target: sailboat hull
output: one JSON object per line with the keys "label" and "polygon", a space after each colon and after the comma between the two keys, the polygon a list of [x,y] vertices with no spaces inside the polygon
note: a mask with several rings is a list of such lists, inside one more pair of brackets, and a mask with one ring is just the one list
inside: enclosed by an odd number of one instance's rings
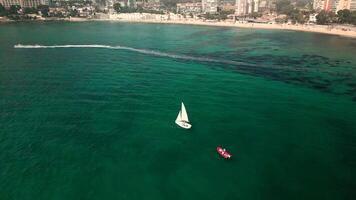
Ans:
{"label": "sailboat hull", "polygon": [[187,122],[183,121],[175,121],[176,124],[185,129],[189,129],[193,126]]}

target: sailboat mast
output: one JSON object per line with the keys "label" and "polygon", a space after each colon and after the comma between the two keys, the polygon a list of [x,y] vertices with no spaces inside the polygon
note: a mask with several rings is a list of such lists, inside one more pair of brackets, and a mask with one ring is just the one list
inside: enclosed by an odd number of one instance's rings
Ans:
{"label": "sailboat mast", "polygon": [[184,105],[182,101],[181,105],[180,116],[180,117],[182,121],[182,117],[183,107]]}

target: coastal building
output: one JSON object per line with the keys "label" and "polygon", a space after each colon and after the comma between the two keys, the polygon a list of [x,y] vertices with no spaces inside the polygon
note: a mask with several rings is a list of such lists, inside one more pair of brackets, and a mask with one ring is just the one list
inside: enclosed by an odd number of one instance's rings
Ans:
{"label": "coastal building", "polygon": [[336,12],[340,10],[347,9],[349,9],[350,1],[351,0],[334,0],[334,5],[333,3],[332,11]]}
{"label": "coastal building", "polygon": [[128,5],[128,0],[119,0],[115,2],[118,3],[119,3],[121,7],[127,7]]}
{"label": "coastal building", "polygon": [[259,0],[258,5],[258,12],[261,12],[270,11],[269,6],[270,1],[266,0]]}
{"label": "coastal building", "polygon": [[307,22],[312,23],[316,23],[317,21],[316,17],[317,15],[315,12],[314,14],[310,14],[309,17],[309,21]]}
{"label": "coastal building", "polygon": [[334,7],[335,5],[335,7],[334,11],[336,12],[340,10],[347,9],[353,11],[355,11],[356,9],[356,0],[334,0],[335,2]]}
{"label": "coastal building", "polygon": [[156,11],[160,10],[161,4],[160,0],[148,0],[144,1],[143,7],[146,9],[151,10],[156,10]]}
{"label": "coastal building", "polygon": [[249,14],[254,12],[258,12],[259,10],[259,0],[236,0],[236,3],[237,7],[235,13],[236,15],[240,16]]}
{"label": "coastal building", "polygon": [[227,2],[223,2],[221,5],[221,10],[224,11],[233,11],[233,13],[236,9],[236,7],[235,3]]}
{"label": "coastal building", "polygon": [[23,0],[23,5],[20,7],[24,7],[35,8],[40,5],[45,3],[41,0]]}
{"label": "coastal building", "polygon": [[324,3],[323,10],[327,11],[331,11],[333,6],[334,5],[333,0],[325,0]]}
{"label": "coastal building", "polygon": [[77,8],[77,10],[79,17],[83,17],[87,18],[92,17],[93,13],[95,12],[95,8],[91,6],[83,6],[85,7]]}
{"label": "coastal building", "polygon": [[64,17],[69,16],[69,12],[66,8],[58,7],[50,7],[49,9],[49,13],[48,11],[49,16],[54,17]]}
{"label": "coastal building", "polygon": [[143,9],[145,2],[145,0],[136,0],[136,7],[142,7]]}
{"label": "coastal building", "polygon": [[236,7],[235,14],[238,16],[244,15],[246,14],[247,0],[236,0]]}
{"label": "coastal building", "polygon": [[349,10],[354,11],[356,10],[356,0],[349,0],[350,3]]}
{"label": "coastal building", "polygon": [[353,11],[351,10],[356,10],[356,0],[314,0],[313,8],[317,11],[325,10],[326,11],[331,11],[336,13],[340,10],[347,9]]}
{"label": "coastal building", "polygon": [[202,11],[203,13],[207,13],[214,14],[218,12],[219,0],[202,0]]}
{"label": "coastal building", "polygon": [[106,5],[109,10],[112,9],[113,9],[114,1],[115,0],[106,0]]}
{"label": "coastal building", "polygon": [[350,0],[314,0],[313,3],[313,9],[319,12],[323,10],[326,11],[330,11],[337,12],[340,8],[341,6],[342,8],[345,3],[343,3]]}
{"label": "coastal building", "polygon": [[0,0],[0,3],[6,8],[12,7],[10,6],[13,5],[18,5],[22,7],[23,8],[29,8],[27,7],[33,8],[31,7],[35,8],[39,6],[40,5],[49,5],[49,1],[47,0]]}
{"label": "coastal building", "polygon": [[0,0],[0,3],[6,8],[8,8],[12,5],[20,5],[21,7],[22,1],[23,0]]}
{"label": "coastal building", "polygon": [[325,10],[324,9],[325,0],[314,0],[313,3],[313,9],[317,11]]}
{"label": "coastal building", "polygon": [[184,14],[198,14],[202,12],[202,3],[198,2],[196,3],[177,3],[177,9],[177,13]]}

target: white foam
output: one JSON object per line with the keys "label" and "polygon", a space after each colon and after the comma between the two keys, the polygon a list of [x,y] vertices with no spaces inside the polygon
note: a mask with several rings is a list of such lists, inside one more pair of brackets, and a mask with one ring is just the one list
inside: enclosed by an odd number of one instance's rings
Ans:
{"label": "white foam", "polygon": [[118,46],[100,45],[96,44],[90,45],[37,45],[39,44],[33,45],[26,45],[18,44],[13,46],[15,47],[13,48],[29,49],[33,49],[60,48],[95,48],[114,49],[118,49],[136,52],[140,53],[145,54],[162,57],[167,57],[176,59],[180,59],[196,61],[207,62],[211,62],[227,64],[234,65],[252,65],[250,64],[235,61],[218,59],[214,59],[205,57],[197,57],[184,55],[174,54],[157,51],[145,49],[141,49],[123,46]]}

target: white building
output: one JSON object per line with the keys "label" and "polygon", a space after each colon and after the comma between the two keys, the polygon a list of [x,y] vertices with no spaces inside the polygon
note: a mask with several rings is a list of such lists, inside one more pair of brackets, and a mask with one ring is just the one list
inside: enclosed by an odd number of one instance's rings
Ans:
{"label": "white building", "polygon": [[21,5],[22,3],[22,1],[20,0],[0,0],[0,3],[6,8],[8,8],[12,5]]}
{"label": "white building", "polygon": [[313,9],[317,11],[320,11],[324,9],[325,0],[314,0],[313,3]]}
{"label": "white building", "polygon": [[309,23],[316,23],[317,21],[316,16],[318,15],[316,14],[310,14],[309,17]]}
{"label": "white building", "polygon": [[249,14],[254,12],[258,12],[259,10],[259,0],[236,0],[236,3],[237,7],[235,13],[235,14],[239,16]]}
{"label": "white building", "polygon": [[145,9],[152,10],[156,10],[156,11],[160,10],[161,6],[161,4],[160,0],[147,0],[145,1],[144,2],[143,6]]}
{"label": "white building", "polygon": [[49,5],[49,1],[47,0],[0,0],[0,2],[5,8],[9,8],[12,5],[18,5],[22,7],[22,8],[33,7],[35,8],[40,5]]}
{"label": "white building", "polygon": [[350,3],[349,10],[355,11],[356,9],[356,0],[349,0]]}
{"label": "white building", "polygon": [[336,13],[340,10],[346,9],[351,10],[351,11],[356,10],[356,0],[314,0],[314,3],[313,8],[318,11],[325,10],[329,11],[329,10],[334,12]]}
{"label": "white building", "polygon": [[346,9],[347,5],[347,4],[344,3],[348,1],[349,0],[344,1],[346,0],[334,0],[333,5],[331,10],[335,12],[338,12],[336,11]]}
{"label": "white building", "polygon": [[202,0],[202,9],[203,13],[209,13],[213,14],[218,12],[219,0]]}
{"label": "white building", "polygon": [[198,3],[177,3],[177,13],[181,13],[188,14],[192,13],[193,14],[197,14],[201,13],[202,9],[202,5],[199,1]]}

